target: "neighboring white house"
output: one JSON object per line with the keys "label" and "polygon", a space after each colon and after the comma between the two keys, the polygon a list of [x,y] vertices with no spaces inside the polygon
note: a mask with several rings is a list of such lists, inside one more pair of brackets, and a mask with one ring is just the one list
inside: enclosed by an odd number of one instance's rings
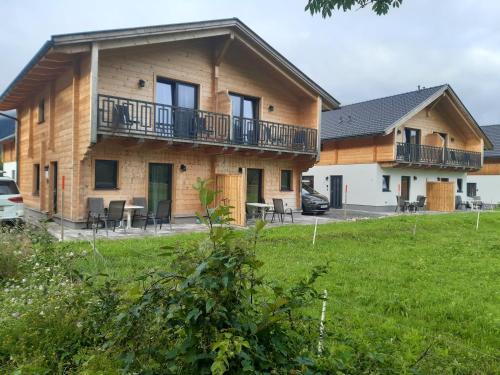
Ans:
{"label": "neighboring white house", "polygon": [[[0,161],[2,164],[0,170],[5,171],[4,176],[13,178],[14,179],[16,178],[16,174],[17,164],[15,154],[15,120],[6,117],[0,116]],[[12,113],[8,115],[13,115],[16,113]]]}
{"label": "neighboring white house", "polygon": [[488,151],[486,150],[484,154],[484,165],[480,170],[469,175],[467,183],[467,193],[471,196],[480,196],[482,201],[489,204],[500,204],[500,125],[491,125],[481,127],[493,144],[493,150]]}
{"label": "neighboring white house", "polygon": [[404,200],[415,202],[419,195],[427,197],[427,182],[454,182],[456,195],[461,195],[465,200],[468,172],[480,170],[483,162],[483,148],[491,149],[492,145],[481,129],[449,85],[444,85],[345,106],[335,110],[323,113],[321,132],[322,149],[319,163],[303,175],[303,180],[328,197],[333,208],[341,208],[345,203],[349,208],[386,211],[395,209],[398,195]]}

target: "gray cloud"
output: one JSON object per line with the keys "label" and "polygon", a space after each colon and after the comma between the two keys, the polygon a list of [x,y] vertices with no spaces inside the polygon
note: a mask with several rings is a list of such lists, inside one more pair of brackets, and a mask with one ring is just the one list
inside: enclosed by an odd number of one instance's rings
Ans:
{"label": "gray cloud", "polygon": [[402,8],[394,10],[387,16],[379,17],[365,9],[335,16],[325,20],[317,16],[312,17],[303,10],[306,0],[266,1],[218,0],[209,1],[175,0],[64,1],[56,0],[34,1],[3,0],[0,4],[0,12],[3,16],[0,32],[0,92],[7,86],[50,35],[79,31],[183,22],[217,18],[238,17],[344,104],[416,89],[417,85],[427,86],[450,83],[480,124],[500,123],[500,21],[500,2],[488,0],[405,0]]}

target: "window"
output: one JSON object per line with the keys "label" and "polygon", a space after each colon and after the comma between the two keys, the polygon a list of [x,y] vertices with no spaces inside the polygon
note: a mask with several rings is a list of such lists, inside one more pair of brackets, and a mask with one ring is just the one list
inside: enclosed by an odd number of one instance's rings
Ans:
{"label": "window", "polygon": [[467,183],[467,197],[476,197],[477,195],[477,184],[475,183]]}
{"label": "window", "polygon": [[449,182],[449,178],[442,178],[438,177],[437,180],[440,182]]}
{"label": "window", "polygon": [[303,187],[305,185],[311,188],[312,189],[314,189],[314,176],[302,176],[302,183]]}
{"label": "window", "polygon": [[44,122],[45,120],[45,100],[43,99],[41,99],[38,105],[38,122],[39,124]]}
{"label": "window", "polygon": [[390,176],[388,175],[383,175],[382,187],[382,191],[385,192],[390,192]]}
{"label": "window", "polygon": [[419,129],[405,128],[405,142],[409,144],[420,144],[420,131]]}
{"label": "window", "polygon": [[459,178],[457,180],[457,191],[458,193],[462,193],[463,191],[463,179]]}
{"label": "window", "polygon": [[292,171],[290,170],[282,170],[281,173],[281,185],[280,190],[283,191],[292,191]]}
{"label": "window", "polygon": [[158,78],[156,85],[156,102],[161,104],[191,109],[196,109],[198,100],[198,88],[194,85],[161,78]]}
{"label": "window", "polygon": [[95,189],[118,189],[118,184],[117,182],[118,178],[118,161],[114,160],[95,160]]}
{"label": "window", "polygon": [[0,195],[10,195],[19,194],[19,191],[15,182],[14,181],[6,180],[0,180]]}
{"label": "window", "polygon": [[34,164],[33,175],[33,195],[38,196],[40,191],[40,164]]}

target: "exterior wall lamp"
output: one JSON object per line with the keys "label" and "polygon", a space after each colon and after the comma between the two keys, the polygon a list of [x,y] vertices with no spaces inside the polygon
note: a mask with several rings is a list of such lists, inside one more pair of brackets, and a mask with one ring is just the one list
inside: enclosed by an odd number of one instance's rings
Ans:
{"label": "exterior wall lamp", "polygon": [[180,167],[180,171],[182,172],[186,172],[187,170],[187,166],[183,164],[181,164]]}
{"label": "exterior wall lamp", "polygon": [[268,108],[268,112],[274,112],[274,106],[273,105],[269,105]]}
{"label": "exterior wall lamp", "polygon": [[145,80],[141,79],[140,78],[138,82],[138,87],[140,88],[144,88],[145,86],[145,82],[146,84]]}

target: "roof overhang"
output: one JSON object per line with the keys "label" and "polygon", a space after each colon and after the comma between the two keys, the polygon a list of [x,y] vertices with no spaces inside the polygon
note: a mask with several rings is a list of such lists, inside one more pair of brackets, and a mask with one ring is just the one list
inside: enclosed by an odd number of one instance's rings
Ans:
{"label": "roof overhang", "polygon": [[340,103],[325,90],[318,85],[237,18],[187,23],[145,27],[109,30],[57,35],[52,36],[51,40],[47,41],[0,97],[0,111],[14,108],[22,102],[26,95],[38,89],[59,74],[62,69],[66,69],[73,63],[75,54],[90,52],[92,45],[97,45],[100,50],[142,45],[147,45],[200,38],[204,38],[231,35],[243,42],[255,52],[259,54],[276,68],[289,77],[314,96],[321,97],[323,109],[333,109],[338,107]]}
{"label": "roof overhang", "polygon": [[12,141],[15,140],[15,134],[12,134],[10,135],[0,139],[0,144],[2,144],[8,141]]}
{"label": "roof overhang", "polygon": [[389,134],[396,128],[403,124],[420,112],[432,104],[437,104],[438,101],[444,98],[448,97],[455,106],[457,111],[461,114],[471,131],[484,140],[484,148],[488,150],[493,149],[493,144],[470,113],[451,87],[450,85],[444,85],[443,87],[412,110],[396,121],[392,125],[385,129],[385,134]]}

